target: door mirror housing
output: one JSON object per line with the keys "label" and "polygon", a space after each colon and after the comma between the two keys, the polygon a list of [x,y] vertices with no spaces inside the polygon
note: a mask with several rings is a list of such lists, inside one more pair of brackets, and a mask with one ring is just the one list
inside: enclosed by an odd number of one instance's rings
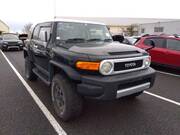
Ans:
{"label": "door mirror housing", "polygon": [[28,34],[19,34],[19,39],[23,41],[27,40],[28,36]]}
{"label": "door mirror housing", "polygon": [[29,39],[28,38],[28,34],[19,34],[19,39],[22,41],[23,45],[24,47],[25,45],[25,40]]}
{"label": "door mirror housing", "polygon": [[152,39],[151,41],[150,39],[149,44],[151,47],[147,48],[146,51],[148,51],[154,48],[155,48],[155,43]]}

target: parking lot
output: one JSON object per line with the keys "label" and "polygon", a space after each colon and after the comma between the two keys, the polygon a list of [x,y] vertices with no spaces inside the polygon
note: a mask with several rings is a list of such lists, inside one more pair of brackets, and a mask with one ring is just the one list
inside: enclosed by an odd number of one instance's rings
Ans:
{"label": "parking lot", "polygon": [[[161,72],[157,72],[157,75],[154,87],[147,92],[143,94],[134,100],[122,99],[110,102],[106,102],[91,100],[86,100],[83,114],[78,118],[67,123],[59,120],[52,107],[50,89],[44,83],[39,80],[36,82],[30,82],[25,79],[24,74],[24,60],[22,51],[9,51],[4,53],[0,52],[0,66],[1,64],[0,73],[1,77],[0,82],[1,89],[0,90],[0,123],[1,127],[0,134],[5,135],[54,135],[58,134],[81,135],[178,135],[180,132],[179,124],[180,126],[180,74],[174,70],[170,75],[163,72],[169,72],[167,69],[155,67],[157,69],[163,71]],[[13,65],[9,65],[10,62]]]}

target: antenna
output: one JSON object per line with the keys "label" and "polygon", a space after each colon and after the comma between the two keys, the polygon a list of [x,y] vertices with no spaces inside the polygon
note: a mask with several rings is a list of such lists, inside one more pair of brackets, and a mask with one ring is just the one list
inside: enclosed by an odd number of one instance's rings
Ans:
{"label": "antenna", "polygon": [[53,0],[53,5],[54,13],[54,17],[52,18],[56,19],[56,0]]}

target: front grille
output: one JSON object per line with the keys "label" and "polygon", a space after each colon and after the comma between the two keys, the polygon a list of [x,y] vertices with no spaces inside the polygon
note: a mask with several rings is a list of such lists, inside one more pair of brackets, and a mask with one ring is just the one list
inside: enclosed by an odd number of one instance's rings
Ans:
{"label": "front grille", "polygon": [[144,61],[151,56],[142,56],[140,57],[133,57],[129,58],[117,59],[110,59],[104,60],[102,61],[100,67],[103,63],[107,62],[111,63],[113,66],[113,68],[109,73],[105,74],[102,75],[110,75],[124,73],[136,71],[148,68],[149,66],[144,64]]}
{"label": "front grille", "polygon": [[17,45],[19,43],[17,42],[8,42],[8,45]]}
{"label": "front grille", "polygon": [[120,71],[132,69],[139,68],[143,66],[143,60],[137,60],[135,61],[121,62],[114,63],[114,71]]}
{"label": "front grille", "polygon": [[132,87],[143,84],[149,82],[151,82],[151,79],[147,78],[148,79],[144,79],[136,81],[130,81],[126,83],[122,84],[121,83],[118,87],[118,90],[124,89]]}

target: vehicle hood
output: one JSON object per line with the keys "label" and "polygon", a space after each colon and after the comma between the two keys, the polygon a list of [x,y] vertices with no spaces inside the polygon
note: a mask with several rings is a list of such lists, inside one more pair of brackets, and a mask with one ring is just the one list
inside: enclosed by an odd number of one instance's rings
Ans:
{"label": "vehicle hood", "polygon": [[88,43],[84,44],[76,44],[73,46],[69,48],[69,52],[70,51],[77,53],[80,53],[90,55],[99,55],[103,56],[110,55],[117,55],[125,53],[127,54],[133,52],[142,53],[146,52],[145,51],[141,49],[134,46],[127,45],[125,44],[121,44],[117,42],[112,42],[110,43],[101,43],[95,44],[91,43],[87,44]]}
{"label": "vehicle hood", "polygon": [[22,40],[20,40],[3,40],[3,42],[18,42]]}

